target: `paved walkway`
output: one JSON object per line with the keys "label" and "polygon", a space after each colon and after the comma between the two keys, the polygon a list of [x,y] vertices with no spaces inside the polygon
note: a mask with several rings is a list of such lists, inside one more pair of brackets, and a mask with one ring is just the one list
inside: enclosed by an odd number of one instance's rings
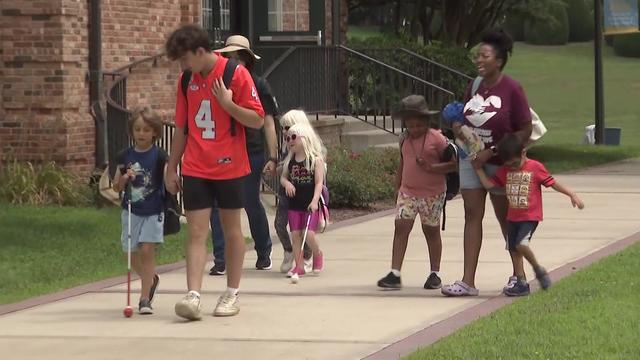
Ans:
{"label": "paved walkway", "polygon": [[[358,224],[336,228],[322,235],[320,240],[326,255],[326,270],[320,277],[304,277],[298,285],[291,285],[278,271],[262,272],[251,270],[256,256],[253,251],[247,253],[241,292],[241,314],[232,318],[204,317],[203,321],[187,323],[180,320],[173,314],[173,305],[185,292],[184,268],[161,274],[160,291],[155,304],[157,315],[124,319],[121,314],[125,298],[124,286],[120,285],[67,299],[0,316],[0,359],[125,359],[129,358],[176,359],[189,356],[223,359],[358,359],[498,295],[512,269],[494,217],[489,210],[484,229],[485,240],[479,264],[477,284],[482,293],[477,298],[443,298],[438,291],[422,290],[427,268],[425,243],[417,227],[413,232],[403,270],[404,290],[386,293],[377,289],[374,283],[389,270],[393,216],[389,215]],[[540,261],[552,270],[640,231],[638,217],[640,161],[634,160],[557,178],[578,191],[587,205],[583,212],[572,208],[567,198],[552,191],[545,191],[545,222],[540,226],[533,243]],[[448,207],[447,231],[442,234],[444,245],[442,271],[445,282],[452,282],[462,275],[462,201],[452,201]],[[210,315],[220,291],[224,289],[224,278],[206,277],[202,303],[206,313]],[[282,254],[276,245],[273,265],[279,265]]]}

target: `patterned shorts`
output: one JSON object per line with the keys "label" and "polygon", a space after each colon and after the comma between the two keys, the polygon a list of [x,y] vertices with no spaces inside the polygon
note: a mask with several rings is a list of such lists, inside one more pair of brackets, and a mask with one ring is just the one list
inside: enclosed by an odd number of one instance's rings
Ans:
{"label": "patterned shorts", "polygon": [[439,226],[440,222],[440,218],[443,208],[445,196],[445,193],[426,198],[420,198],[409,196],[400,192],[398,195],[396,207],[397,211],[396,219],[414,220],[418,214],[420,215],[421,223],[428,226]]}

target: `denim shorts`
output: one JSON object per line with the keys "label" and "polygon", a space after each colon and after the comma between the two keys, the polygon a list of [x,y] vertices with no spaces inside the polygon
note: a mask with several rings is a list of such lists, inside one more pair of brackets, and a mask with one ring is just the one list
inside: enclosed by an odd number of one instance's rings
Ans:
{"label": "denim shorts", "polygon": [[506,249],[510,251],[516,251],[516,245],[523,245],[528,246],[537,227],[539,223],[536,221],[508,221],[507,224],[508,231],[507,240],[507,244]]}
{"label": "denim shorts", "polygon": [[[146,216],[142,216],[131,214],[131,251],[136,252],[141,243],[154,243],[158,244],[163,243],[164,215],[162,214]],[[122,231],[121,236],[122,248],[124,252],[128,251],[128,210],[123,210],[121,214]]]}
{"label": "denim shorts", "polygon": [[[473,166],[469,157],[459,160],[459,168],[460,188],[461,190],[468,189],[482,189],[484,188]],[[493,177],[500,166],[486,163],[483,168],[489,178]],[[495,189],[490,190],[490,193],[496,195],[505,195],[504,189],[493,188]]]}

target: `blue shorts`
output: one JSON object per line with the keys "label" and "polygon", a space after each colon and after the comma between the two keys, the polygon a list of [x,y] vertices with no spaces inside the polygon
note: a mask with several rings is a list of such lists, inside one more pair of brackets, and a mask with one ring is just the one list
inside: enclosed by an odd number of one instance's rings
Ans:
{"label": "blue shorts", "polygon": [[[163,243],[164,232],[164,215],[160,214],[159,215],[139,216],[131,213],[131,251],[136,252],[141,243],[154,243],[158,244]],[[124,252],[128,251],[128,210],[123,210],[121,214],[122,231],[121,236],[122,248]]]}
{"label": "blue shorts", "polygon": [[539,223],[536,221],[507,221],[507,244],[506,248],[510,251],[516,251],[516,245],[523,245],[528,246],[535,231]]}
{"label": "blue shorts", "polygon": [[[460,188],[461,190],[468,189],[482,189],[484,188],[475,170],[472,165],[469,157],[459,160],[459,168]],[[486,164],[482,167],[489,178],[493,177],[500,166],[492,164]],[[495,188],[490,190],[490,193],[496,195],[505,195],[504,189],[499,189]]]}

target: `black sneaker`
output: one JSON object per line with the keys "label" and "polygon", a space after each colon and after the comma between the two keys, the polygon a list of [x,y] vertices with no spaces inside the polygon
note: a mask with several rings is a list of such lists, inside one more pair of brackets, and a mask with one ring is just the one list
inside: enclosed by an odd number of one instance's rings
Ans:
{"label": "black sneaker", "polygon": [[150,300],[145,299],[141,299],[139,303],[139,314],[146,315],[153,314],[153,308],[152,308]]}
{"label": "black sneaker", "polygon": [[522,296],[526,296],[530,294],[530,289],[529,285],[526,281],[520,280],[514,284],[514,286],[508,289],[503,293],[508,296],[513,297]]}
{"label": "black sneaker", "polygon": [[442,284],[442,282],[440,278],[436,274],[432,272],[427,279],[424,285],[424,289],[430,290],[431,289],[437,289],[441,288]]}
{"label": "black sneaker", "polygon": [[381,288],[392,289],[400,289],[402,286],[400,277],[394,275],[393,272],[389,272],[386,276],[378,281],[377,286]]}
{"label": "black sneaker", "polygon": [[152,303],[159,283],[159,275],[155,273],[152,286],[150,290],[149,299],[149,303]]}
{"label": "black sneaker", "polygon": [[214,263],[214,265],[210,270],[209,275],[215,276],[219,276],[227,274],[226,273],[226,268],[225,263]]}
{"label": "black sneaker", "polygon": [[266,256],[259,256],[256,262],[255,266],[257,270],[270,270],[272,267],[272,263],[270,254]]}
{"label": "black sneaker", "polygon": [[534,270],[536,277],[539,282],[542,289],[546,290],[550,287],[552,282],[547,272],[544,268],[540,267]]}

